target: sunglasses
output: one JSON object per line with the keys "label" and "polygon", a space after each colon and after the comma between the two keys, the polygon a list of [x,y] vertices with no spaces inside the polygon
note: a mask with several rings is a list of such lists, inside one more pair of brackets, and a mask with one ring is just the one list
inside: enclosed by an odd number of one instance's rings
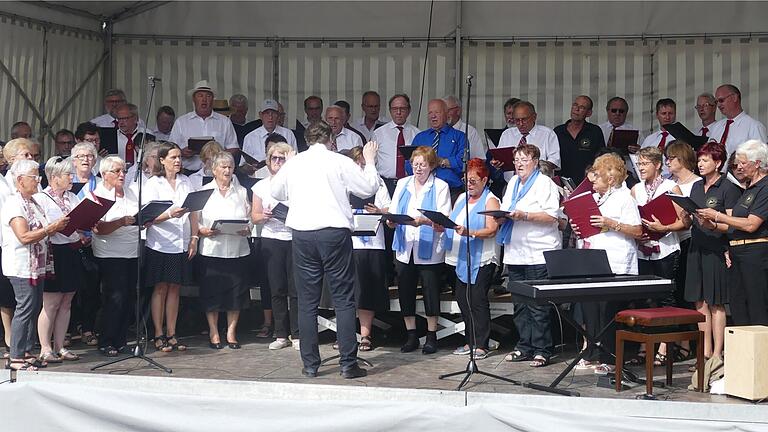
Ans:
{"label": "sunglasses", "polygon": [[610,112],[616,114],[622,114],[626,113],[626,110],[621,108],[614,108],[610,109]]}

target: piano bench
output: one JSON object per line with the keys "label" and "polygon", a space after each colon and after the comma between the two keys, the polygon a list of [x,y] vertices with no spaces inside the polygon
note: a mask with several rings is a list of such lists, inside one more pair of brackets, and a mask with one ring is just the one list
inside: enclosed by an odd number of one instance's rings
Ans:
{"label": "piano bench", "polygon": [[[705,321],[704,315],[694,310],[671,307],[624,310],[617,313],[614,320],[631,328],[626,330],[616,330],[616,392],[622,391],[622,368],[624,361],[624,342],[629,341],[645,343],[647,352],[646,361],[646,394],[652,397],[653,385],[654,354],[657,343],[667,343],[666,384],[671,386],[672,380],[672,369],[676,346],[671,342],[677,342],[695,340],[697,345],[696,362],[697,370],[702,371],[704,366],[703,339],[703,332],[698,330],[692,331],[683,330],[660,333],[653,333],[654,328],[675,326],[688,325]],[[697,388],[703,391],[703,374],[699,372]]]}

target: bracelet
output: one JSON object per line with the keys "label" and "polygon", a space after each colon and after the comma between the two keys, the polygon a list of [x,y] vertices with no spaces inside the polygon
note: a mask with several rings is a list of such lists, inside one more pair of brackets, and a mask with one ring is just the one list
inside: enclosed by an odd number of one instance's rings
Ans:
{"label": "bracelet", "polygon": [[168,217],[168,219],[174,218],[173,217],[171,213],[170,209],[166,211],[166,213]]}
{"label": "bracelet", "polygon": [[526,220],[526,222],[529,218],[529,214],[530,213],[526,212],[524,214],[524,220]]}
{"label": "bracelet", "polygon": [[621,230],[621,223],[618,221],[617,220],[616,227],[615,225],[614,229],[616,232],[620,232]]}
{"label": "bracelet", "polygon": [[190,237],[192,238],[190,239],[199,240],[199,236],[198,235],[194,235]]}

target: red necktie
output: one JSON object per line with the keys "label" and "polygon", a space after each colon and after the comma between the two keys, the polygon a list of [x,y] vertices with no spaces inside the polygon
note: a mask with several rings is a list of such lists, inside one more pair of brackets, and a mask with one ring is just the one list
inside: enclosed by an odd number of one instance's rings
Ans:
{"label": "red necktie", "polygon": [[665,148],[667,136],[670,134],[666,131],[664,131],[663,130],[661,139],[658,145],[659,150],[663,153]]}
{"label": "red necktie", "polygon": [[[404,164],[405,160],[403,155],[397,150],[396,161],[396,175],[397,179],[405,177],[405,173]],[[403,131],[403,126],[395,126],[399,131],[397,138],[397,147],[401,147],[405,145],[405,141]]]}
{"label": "red necktie", "polygon": [[518,144],[518,146],[522,145],[526,145],[527,143],[526,137],[527,137],[529,133],[523,133],[520,140]]}
{"label": "red necktie", "polygon": [[726,121],[726,125],[720,141],[720,145],[726,146],[726,142],[728,137],[730,125],[735,121],[733,119],[729,119]]}
{"label": "red necktie", "polygon": [[701,128],[701,136],[706,137],[708,137],[708,132],[709,130],[706,126]]}
{"label": "red necktie", "polygon": [[123,134],[127,139],[125,150],[125,160],[126,164],[132,165],[134,162],[135,153],[133,140],[131,135]]}

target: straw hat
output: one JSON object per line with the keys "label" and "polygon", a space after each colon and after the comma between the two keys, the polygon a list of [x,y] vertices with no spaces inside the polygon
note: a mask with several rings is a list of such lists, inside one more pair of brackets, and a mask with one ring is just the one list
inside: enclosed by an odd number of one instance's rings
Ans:
{"label": "straw hat", "polygon": [[228,101],[224,99],[214,99],[212,107],[213,111],[228,117],[231,113],[231,110]]}

